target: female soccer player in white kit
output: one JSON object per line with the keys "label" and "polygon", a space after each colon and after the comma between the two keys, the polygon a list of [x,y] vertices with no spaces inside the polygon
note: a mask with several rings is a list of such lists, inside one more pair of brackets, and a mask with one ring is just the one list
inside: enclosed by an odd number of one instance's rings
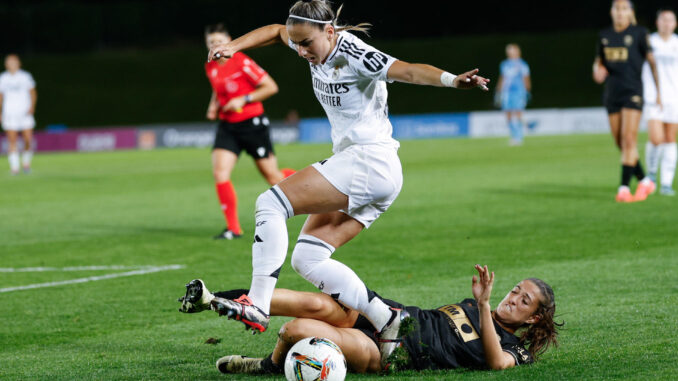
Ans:
{"label": "female soccer player in white kit", "polygon": [[7,135],[9,143],[8,152],[8,158],[12,174],[18,174],[20,166],[19,152],[17,146],[18,132],[21,131],[25,146],[21,160],[26,173],[30,172],[30,167],[33,153],[32,149],[33,129],[35,125],[34,114],[37,97],[37,92],[35,88],[35,83],[31,74],[21,69],[21,63],[19,57],[15,54],[10,54],[5,59],[6,71],[0,74],[0,122]]}
{"label": "female soccer player in white kit", "polygon": [[326,112],[332,127],[333,156],[303,169],[260,195],[257,199],[255,217],[256,224],[253,248],[253,276],[250,293],[235,300],[222,299],[213,309],[245,323],[249,328],[263,332],[268,325],[270,304],[276,282],[287,253],[288,239],[286,220],[294,215],[309,214],[292,254],[292,266],[302,276],[324,292],[348,307],[359,311],[380,331],[382,360],[386,359],[395,346],[401,315],[401,310],[392,309],[371,291],[350,268],[330,258],[335,249],[346,243],[376,220],[394,201],[402,187],[402,169],[397,153],[399,143],[391,137],[392,127],[388,119],[386,80],[434,86],[487,89],[488,80],[477,75],[478,69],[456,76],[432,66],[400,61],[368,45],[346,30],[364,30],[365,23],[354,27],[337,27],[337,15],[324,0],[296,1],[290,10],[286,25],[269,25],[255,30],[229,43],[212,49],[209,58],[232,55],[238,51],[280,42],[290,46],[309,62],[313,89]]}
{"label": "female soccer player in white kit", "polygon": [[648,167],[649,177],[656,182],[657,173],[661,162],[660,194],[672,196],[676,194],[672,187],[678,156],[678,151],[676,143],[676,133],[678,129],[678,35],[674,34],[676,27],[676,15],[674,11],[665,9],[658,12],[656,21],[658,32],[652,34],[649,39],[654,53],[659,78],[661,106],[657,105],[657,91],[649,65],[646,63],[643,69],[644,96],[646,104],[645,112],[648,123],[649,140],[646,144],[646,160]]}

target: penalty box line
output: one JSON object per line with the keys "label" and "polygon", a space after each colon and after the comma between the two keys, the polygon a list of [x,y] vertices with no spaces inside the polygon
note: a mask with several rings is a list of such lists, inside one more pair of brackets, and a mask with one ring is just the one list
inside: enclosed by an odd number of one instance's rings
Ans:
{"label": "penalty box line", "polygon": [[130,276],[147,274],[156,272],[181,269],[186,266],[180,265],[167,265],[165,266],[160,266],[146,267],[136,270],[119,273],[108,274],[61,281],[33,284],[22,286],[4,288],[0,288],[0,293],[3,293],[17,291],[57,286],[73,284],[90,282]]}

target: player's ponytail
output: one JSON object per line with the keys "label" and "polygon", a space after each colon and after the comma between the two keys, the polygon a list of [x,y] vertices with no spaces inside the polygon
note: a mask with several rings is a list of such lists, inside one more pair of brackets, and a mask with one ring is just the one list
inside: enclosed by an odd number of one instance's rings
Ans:
{"label": "player's ponytail", "polygon": [[539,316],[539,320],[531,325],[527,325],[520,338],[520,342],[525,345],[535,360],[551,346],[558,346],[557,335],[558,337],[558,329],[564,325],[564,322],[558,323],[554,321],[554,316],[556,308],[554,294],[552,288],[546,283],[540,279],[534,278],[527,279],[535,284],[541,291],[540,303],[535,315]]}
{"label": "player's ponytail", "polygon": [[314,25],[321,29],[328,24],[333,26],[337,32],[349,30],[353,30],[368,33],[369,29],[372,25],[368,23],[361,23],[357,25],[338,25],[338,18],[343,8],[343,3],[335,13],[329,1],[325,0],[299,0],[290,9],[286,25],[304,24],[303,23]]}

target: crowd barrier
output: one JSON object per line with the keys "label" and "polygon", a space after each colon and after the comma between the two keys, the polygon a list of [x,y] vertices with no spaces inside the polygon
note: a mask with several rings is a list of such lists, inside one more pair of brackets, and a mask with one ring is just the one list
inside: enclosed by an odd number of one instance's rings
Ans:
{"label": "crowd barrier", "polygon": [[[146,149],[188,147],[209,147],[213,143],[215,131],[215,123],[182,123],[178,124],[158,124],[99,129],[76,129],[53,132],[39,131],[35,133],[37,151],[80,151],[85,152],[127,149]],[[411,115],[391,115],[390,119],[393,126],[393,136],[398,140],[444,138],[472,138],[509,136],[505,114],[499,111],[482,112]],[[544,135],[606,133],[608,129],[607,114],[603,108],[580,108],[576,109],[538,109],[524,111],[523,118],[527,135]],[[302,143],[323,143],[331,141],[330,124],[326,118],[301,119],[297,126],[281,123],[271,123],[271,137],[275,144]],[[3,152],[7,151],[7,139],[3,136],[0,146]]]}

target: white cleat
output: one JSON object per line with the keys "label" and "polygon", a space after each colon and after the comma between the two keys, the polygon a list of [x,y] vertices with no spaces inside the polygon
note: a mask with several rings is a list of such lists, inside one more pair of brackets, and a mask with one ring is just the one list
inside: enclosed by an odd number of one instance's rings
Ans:
{"label": "white cleat", "polygon": [[260,374],[265,373],[265,372],[262,366],[263,358],[254,358],[238,355],[228,355],[230,356],[225,356],[219,359],[216,364],[217,369],[222,373],[237,373]]}
{"label": "white cleat", "polygon": [[178,311],[185,313],[195,313],[210,309],[210,303],[215,296],[209,292],[202,280],[198,279],[195,279],[186,284],[186,294],[182,297],[178,299],[182,304]]}

